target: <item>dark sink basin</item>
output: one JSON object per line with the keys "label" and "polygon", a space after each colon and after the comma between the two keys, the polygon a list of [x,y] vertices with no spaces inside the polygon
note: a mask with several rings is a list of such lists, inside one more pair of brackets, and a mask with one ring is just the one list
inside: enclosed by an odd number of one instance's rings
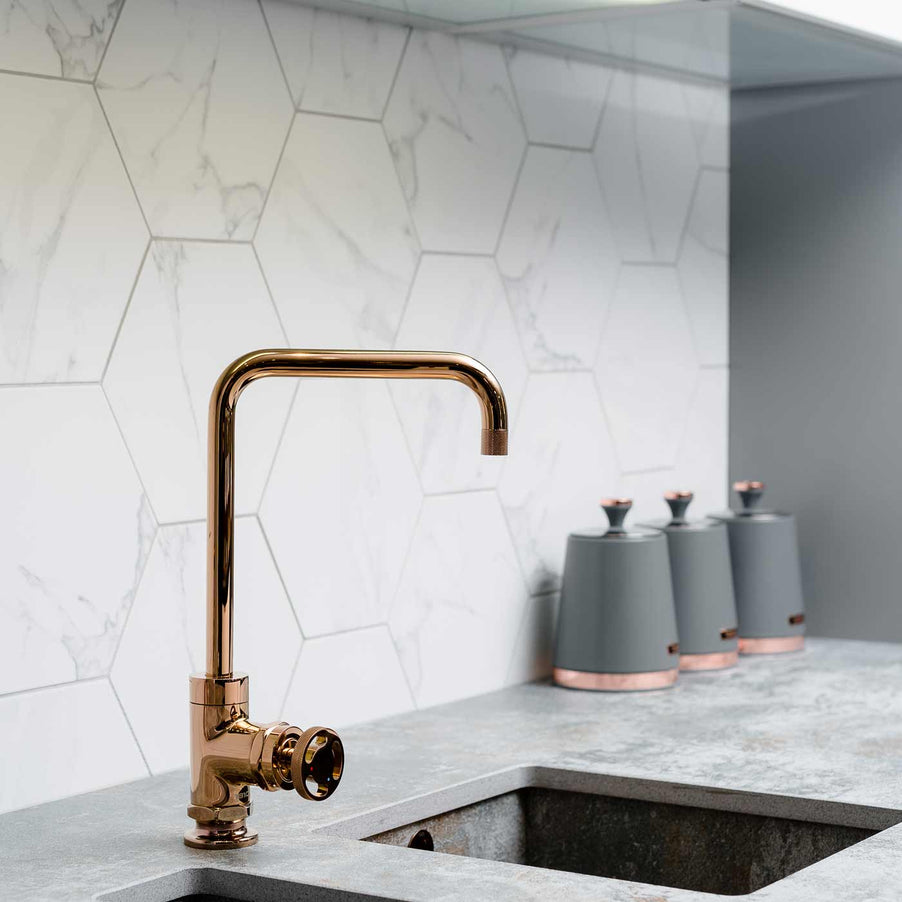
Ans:
{"label": "dark sink basin", "polygon": [[540,768],[533,783],[365,837],[368,841],[413,847],[410,854],[429,854],[415,849],[434,847],[435,852],[481,858],[668,887],[728,895],[748,894],[859,842],[902,819],[900,812],[758,794],[726,793],[686,786],[688,804],[661,800],[680,793],[675,785],[614,778],[601,778],[600,792],[544,786]]}

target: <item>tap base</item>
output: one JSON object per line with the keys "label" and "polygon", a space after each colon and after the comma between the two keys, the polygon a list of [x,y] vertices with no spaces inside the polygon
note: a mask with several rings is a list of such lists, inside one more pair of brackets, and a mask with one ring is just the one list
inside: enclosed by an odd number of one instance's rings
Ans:
{"label": "tap base", "polygon": [[196,827],[187,831],[184,835],[184,841],[185,845],[192,848],[208,850],[226,850],[243,848],[256,844],[258,840],[258,832],[248,828],[244,820],[219,824],[205,823],[198,822]]}

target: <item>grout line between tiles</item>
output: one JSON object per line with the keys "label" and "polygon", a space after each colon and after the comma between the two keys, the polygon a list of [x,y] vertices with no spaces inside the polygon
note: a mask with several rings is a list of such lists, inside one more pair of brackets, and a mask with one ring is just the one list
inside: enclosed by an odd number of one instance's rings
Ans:
{"label": "grout line between tiles", "polygon": [[110,30],[109,36],[105,44],[95,72],[91,81],[95,86],[100,73],[111,45],[117,28],[122,16],[126,0],[122,0],[119,5],[114,21]]}
{"label": "grout line between tiles", "polygon": [[0,700],[41,693],[61,688],[71,687],[82,684],[99,682],[107,680],[107,676],[101,674],[100,676],[79,678],[71,680],[9,691],[0,692]]}
{"label": "grout line between tiles", "polygon": [[261,520],[258,515],[253,515],[256,521],[262,535],[266,547],[276,572],[278,579],[288,601],[293,616],[299,631],[302,643],[307,639],[303,629],[299,616],[278,562],[266,531]]}
{"label": "grout line between tiles", "polygon": [[404,44],[399,55],[398,60],[391,82],[390,86],[385,98],[379,118],[380,123],[383,121],[391,99],[404,61],[406,56],[408,47],[410,43],[414,28],[409,26],[401,26],[406,28],[407,32],[405,38]]}
{"label": "grout line between tiles", "polygon": [[139,752],[141,758],[147,771],[148,775],[153,775],[143,749],[131,722],[131,721],[112,680],[108,675],[107,681],[119,707],[131,735]]}
{"label": "grout line between tiles", "polygon": [[99,381],[101,384],[106,377],[114,352],[119,340],[126,318],[131,307],[133,297],[144,268],[153,240],[149,237],[138,266],[124,307],[118,323]]}
{"label": "grout line between tiles", "polygon": [[91,88],[102,113],[104,120],[128,182],[131,188],[134,199],[149,237],[153,237],[153,233],[134,183],[117,138],[102,100],[96,81],[91,83]]}
{"label": "grout line between tiles", "polygon": [[52,75],[44,73],[14,70],[0,67],[0,76],[9,76],[33,79],[38,79],[56,82],[62,82],[77,85],[92,85],[92,79],[87,77],[83,78],[74,78],[61,75]]}

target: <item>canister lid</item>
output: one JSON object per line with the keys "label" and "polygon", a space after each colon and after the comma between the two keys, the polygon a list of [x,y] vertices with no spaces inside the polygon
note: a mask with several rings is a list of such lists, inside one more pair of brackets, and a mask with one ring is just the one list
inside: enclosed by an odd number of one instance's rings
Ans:
{"label": "canister lid", "polygon": [[609,524],[607,528],[590,528],[574,531],[570,536],[578,538],[605,541],[646,541],[661,538],[660,532],[655,530],[639,528],[625,528],[624,523],[627,514],[632,506],[632,500],[624,498],[605,498],[599,503],[607,516]]}
{"label": "canister lid", "polygon": [[709,518],[691,520],[686,517],[688,507],[694,497],[694,493],[690,491],[678,490],[665,492],[664,498],[671,511],[671,519],[667,520],[663,519],[650,521],[641,525],[666,532],[677,531],[700,531],[720,527],[721,521]]}
{"label": "canister lid", "polygon": [[742,480],[734,483],[733,488],[739,496],[743,507],[739,510],[733,509],[719,513],[710,515],[719,520],[768,520],[781,519],[791,516],[786,513],[761,507],[761,501],[765,488],[764,482],[750,480]]}

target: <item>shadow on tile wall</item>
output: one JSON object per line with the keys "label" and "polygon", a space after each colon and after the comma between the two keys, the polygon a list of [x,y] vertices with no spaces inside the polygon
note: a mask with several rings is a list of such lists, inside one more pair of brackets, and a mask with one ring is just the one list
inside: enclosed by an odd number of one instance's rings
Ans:
{"label": "shadow on tile wall", "polygon": [[[53,768],[31,744],[4,745],[0,811],[185,765],[186,673],[202,668],[205,422],[207,396],[219,369],[245,349],[272,345],[459,349],[487,361],[509,391],[513,428],[509,460],[479,458],[477,408],[461,386],[313,381],[256,385],[241,403],[238,449],[237,662],[252,673],[254,713],[344,724],[487,691],[547,674],[565,534],[600,520],[597,498],[613,490],[636,497],[638,515],[660,513],[659,492],[684,484],[697,490],[699,511],[724,505],[726,480],[728,95],[725,91],[310,10],[281,0],[135,0],[91,5],[16,1],[0,14],[0,211],[0,499],[0,616],[5,652],[0,661],[0,733],[16,735],[41,718],[68,736],[72,767]],[[327,709],[310,702],[304,683],[326,661],[336,682]]]}

